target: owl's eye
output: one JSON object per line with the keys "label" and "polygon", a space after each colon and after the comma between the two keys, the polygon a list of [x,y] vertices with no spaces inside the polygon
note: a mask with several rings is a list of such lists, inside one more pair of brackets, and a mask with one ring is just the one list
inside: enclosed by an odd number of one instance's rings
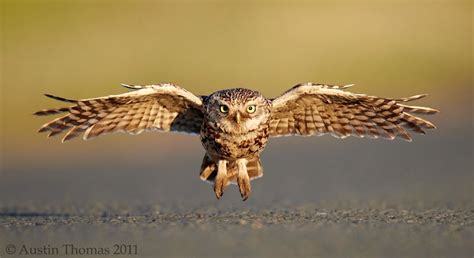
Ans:
{"label": "owl's eye", "polygon": [[219,109],[221,113],[224,113],[225,114],[229,112],[229,107],[225,105],[220,105]]}
{"label": "owl's eye", "polygon": [[256,105],[249,105],[247,108],[247,112],[250,113],[254,113],[256,110]]}

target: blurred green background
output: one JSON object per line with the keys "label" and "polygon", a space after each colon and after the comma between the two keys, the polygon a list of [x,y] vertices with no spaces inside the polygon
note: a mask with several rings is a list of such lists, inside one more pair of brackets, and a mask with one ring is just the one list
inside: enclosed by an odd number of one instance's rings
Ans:
{"label": "blurred green background", "polygon": [[[358,165],[372,161],[373,157],[359,157],[356,153],[372,150],[382,157],[394,157],[392,167],[407,164],[420,173],[418,182],[409,187],[428,196],[443,196],[459,183],[463,199],[473,193],[465,190],[472,186],[472,175],[466,172],[471,168],[472,138],[472,10],[470,1],[165,1],[8,1],[2,0],[2,134],[2,175],[6,194],[1,196],[14,202],[20,195],[26,200],[34,200],[46,192],[29,185],[41,180],[56,185],[74,185],[88,173],[105,183],[96,183],[97,193],[90,194],[90,199],[97,199],[104,192],[114,193],[109,183],[121,190],[130,177],[137,181],[136,187],[142,190],[139,196],[153,199],[156,188],[165,188],[164,196],[179,193],[182,177],[190,193],[201,190],[209,195],[209,202],[214,203],[212,192],[198,181],[197,174],[203,152],[197,137],[154,133],[146,133],[138,136],[110,135],[88,142],[78,140],[62,145],[58,139],[47,139],[35,131],[48,119],[31,116],[35,110],[63,105],[44,97],[43,92],[71,98],[86,98],[126,92],[119,83],[139,84],[176,83],[196,94],[208,94],[219,89],[240,86],[258,90],[268,97],[276,96],[295,84],[309,81],[333,84],[357,84],[351,91],[389,97],[400,97],[429,92],[429,97],[416,103],[440,109],[440,114],[430,118],[440,128],[425,137],[416,137],[412,144],[354,139],[342,141],[326,137],[279,139],[269,146],[265,167],[268,174],[273,173],[275,182],[292,179],[295,187],[311,180],[325,182],[324,175],[340,175],[331,179],[333,191],[343,191],[345,186],[335,183],[348,176],[321,158],[331,150],[338,154],[357,171],[378,171],[377,177],[366,183],[376,185],[391,172],[383,172],[386,161],[368,170]],[[403,171],[398,179],[402,188],[387,181],[382,189],[393,188],[388,194],[407,194],[404,182],[412,180]],[[432,176],[426,166],[431,163],[439,168],[440,181],[424,189],[423,177]],[[300,177],[287,177],[281,159],[295,160]],[[273,190],[268,184],[268,195],[278,200],[283,195],[297,200],[301,194]],[[70,194],[73,201],[78,200],[69,187],[55,188],[61,195]],[[421,161],[428,145],[431,151],[442,151]],[[131,170],[125,178],[118,178],[120,169]],[[140,187],[140,181],[154,182],[148,187]],[[442,169],[430,160],[435,158],[444,165]],[[443,169],[454,169],[453,163],[460,172],[454,173]],[[357,196],[358,187],[347,195]],[[360,178],[356,171],[350,177]],[[445,181],[455,180],[447,187]]]}

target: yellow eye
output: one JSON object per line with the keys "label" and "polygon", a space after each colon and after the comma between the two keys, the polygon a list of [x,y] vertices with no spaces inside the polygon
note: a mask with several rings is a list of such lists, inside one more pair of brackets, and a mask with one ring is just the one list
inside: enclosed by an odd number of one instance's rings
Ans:
{"label": "yellow eye", "polygon": [[247,107],[247,112],[250,113],[254,113],[256,110],[256,105],[251,105]]}
{"label": "yellow eye", "polygon": [[228,113],[229,111],[229,107],[225,105],[220,105],[219,109],[220,111],[220,112],[224,113]]}

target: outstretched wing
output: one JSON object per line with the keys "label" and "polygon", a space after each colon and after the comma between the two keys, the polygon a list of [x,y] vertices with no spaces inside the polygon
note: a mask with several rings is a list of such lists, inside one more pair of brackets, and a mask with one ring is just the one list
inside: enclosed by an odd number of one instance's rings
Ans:
{"label": "outstretched wing", "polygon": [[427,95],[418,95],[406,98],[396,99],[383,98],[351,93],[343,90],[353,85],[341,86],[343,87],[309,83],[295,86],[276,99],[272,100],[273,108],[270,128],[272,136],[301,135],[320,135],[328,133],[337,137],[344,138],[350,135],[362,137],[367,136],[375,138],[381,137],[391,139],[398,137],[411,142],[411,138],[407,130],[424,134],[426,129],[434,129],[435,127],[432,123],[412,114],[433,114],[440,111],[425,107],[409,106],[402,103],[422,98]]}
{"label": "outstretched wing", "polygon": [[84,133],[84,140],[104,134],[121,131],[136,134],[148,130],[173,131],[198,134],[203,120],[202,103],[201,98],[177,86],[170,84],[159,84],[161,85],[139,86],[122,85],[133,91],[127,93],[96,98],[77,100],[66,99],[46,94],[50,98],[74,104],[73,106],[53,109],[44,109],[33,114],[41,116],[67,113],[45,124],[40,128],[38,132],[49,132],[48,137],[67,131],[62,141],[67,141]]}

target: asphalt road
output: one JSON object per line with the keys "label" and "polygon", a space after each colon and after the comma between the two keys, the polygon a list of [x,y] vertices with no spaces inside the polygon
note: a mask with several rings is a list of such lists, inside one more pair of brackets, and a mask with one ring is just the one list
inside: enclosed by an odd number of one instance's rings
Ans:
{"label": "asphalt road", "polygon": [[[242,256],[293,257],[335,256],[368,257],[471,257],[474,253],[474,209],[443,208],[421,209],[406,209],[398,207],[365,208],[361,209],[321,208],[313,205],[301,206],[295,209],[285,208],[257,210],[252,209],[219,211],[212,207],[202,208],[178,212],[155,207],[138,207],[131,210],[107,207],[102,203],[84,210],[72,211],[75,207],[57,208],[47,208],[15,209],[3,209],[0,214],[0,241],[5,257],[26,257],[25,253],[18,255],[23,247],[43,248],[52,252],[56,247],[60,256],[91,257],[104,257],[100,252],[106,250],[113,253],[119,244],[131,247],[135,253],[126,253],[127,257],[238,257]],[[10,245],[16,246],[16,256],[6,254],[6,248]],[[73,245],[66,249],[63,245]]]}

